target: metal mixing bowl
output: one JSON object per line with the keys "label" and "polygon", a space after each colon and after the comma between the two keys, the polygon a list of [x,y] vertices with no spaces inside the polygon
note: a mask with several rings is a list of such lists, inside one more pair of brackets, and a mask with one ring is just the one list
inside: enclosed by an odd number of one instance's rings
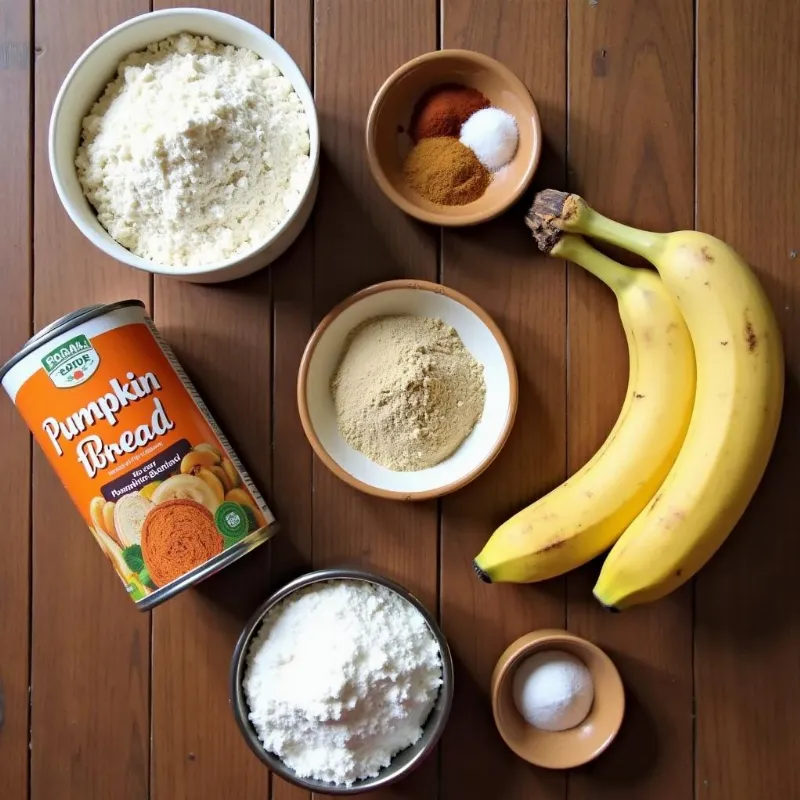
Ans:
{"label": "metal mixing bowl", "polygon": [[[280,589],[261,605],[248,622],[238,640],[233,655],[230,674],[230,695],[231,705],[239,728],[252,751],[268,768],[286,780],[307,790],[330,795],[351,795],[365,792],[394,783],[409,774],[433,751],[445,727],[452,703],[454,682],[452,657],[446,640],[434,618],[417,599],[399,585],[379,575],[355,569],[326,569],[304,575]],[[422,737],[413,745],[395,756],[388,767],[384,768],[376,777],[359,781],[348,787],[299,777],[275,755],[265,750],[248,716],[249,710],[242,686],[250,642],[259,629],[264,616],[275,606],[294,592],[315,583],[337,580],[363,581],[387,587],[408,601],[422,614],[439,646],[442,662],[442,685],[436,702],[424,726]]]}

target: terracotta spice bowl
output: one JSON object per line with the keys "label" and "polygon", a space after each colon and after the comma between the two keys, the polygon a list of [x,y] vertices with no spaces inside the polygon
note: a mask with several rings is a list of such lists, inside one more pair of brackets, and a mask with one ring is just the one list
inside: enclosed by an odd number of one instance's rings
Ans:
{"label": "terracotta spice bowl", "polygon": [[[441,50],[422,55],[406,63],[390,76],[376,94],[368,115],[366,137],[368,162],[373,176],[384,194],[404,212],[424,222],[445,226],[464,226],[477,224],[496,217],[517,201],[529,184],[538,166],[542,145],[541,125],[537,108],[526,87],[508,68],[488,56],[467,50]],[[491,103],[515,116],[520,136],[517,153],[509,164],[494,174],[493,180],[481,198],[463,206],[437,205],[425,199],[408,186],[403,174],[403,163],[413,144],[408,132],[414,109],[420,97],[436,86],[453,83],[473,87],[483,93]]]}
{"label": "terracotta spice bowl", "polygon": [[[624,688],[617,669],[609,657],[593,643],[562,630],[539,630],[525,635],[512,643],[500,657],[494,670],[491,683],[492,706],[496,726],[503,740],[516,755],[534,765],[554,769],[569,769],[587,763],[605,751],[617,735],[624,716],[625,706]],[[584,721],[574,728],[557,732],[542,730],[527,724],[515,706],[512,693],[514,675],[518,666],[529,656],[546,650],[561,650],[569,653],[582,661],[590,672],[594,686],[594,698],[592,708]]]}

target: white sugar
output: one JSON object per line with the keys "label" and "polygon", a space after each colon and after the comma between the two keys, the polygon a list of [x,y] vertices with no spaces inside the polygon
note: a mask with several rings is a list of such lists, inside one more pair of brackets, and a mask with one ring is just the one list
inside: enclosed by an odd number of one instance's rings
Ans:
{"label": "white sugar", "polygon": [[475,112],[461,127],[460,142],[474,151],[476,156],[487,169],[495,171],[506,165],[515,155],[519,142],[519,133],[517,123],[514,117],[501,109],[490,107]]}

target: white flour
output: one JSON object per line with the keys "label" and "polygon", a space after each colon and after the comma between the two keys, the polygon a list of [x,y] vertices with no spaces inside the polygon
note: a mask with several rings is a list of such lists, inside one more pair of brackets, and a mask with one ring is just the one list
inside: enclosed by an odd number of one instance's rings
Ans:
{"label": "white flour", "polygon": [[251,646],[243,685],[252,721],[266,749],[278,755],[298,775],[337,784],[351,784],[359,779],[375,776],[400,751],[416,742],[438,695],[442,675],[440,650],[423,617],[413,606],[390,590],[359,581],[339,581],[316,584],[290,597],[269,613]]}
{"label": "white flour", "polygon": [[196,266],[224,260],[256,249],[297,206],[310,169],[308,121],[302,103],[289,81],[274,66],[251,51],[218,44],[208,38],[182,34],[148,46],[146,50],[131,54],[119,66],[117,76],[85,119],[76,164],[81,184],[101,223],[115,240],[139,256],[162,264]]}

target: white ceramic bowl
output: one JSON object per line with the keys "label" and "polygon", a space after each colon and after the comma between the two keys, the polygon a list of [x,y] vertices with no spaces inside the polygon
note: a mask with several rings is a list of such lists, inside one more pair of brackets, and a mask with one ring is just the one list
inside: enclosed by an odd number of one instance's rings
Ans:
{"label": "white ceramic bowl", "polygon": [[[371,286],[346,299],[323,319],[308,343],[301,364],[298,381],[298,405],[304,430],[316,454],[341,479],[367,493],[387,498],[403,500],[422,500],[443,495],[461,488],[484,471],[501,450],[512,428],[518,401],[517,373],[509,345],[497,326],[485,311],[473,301],[448,287],[426,281],[396,280]],[[366,320],[377,316],[407,314],[438,318],[455,328],[466,347],[484,367],[486,398],[483,415],[471,433],[454,454],[434,467],[412,472],[397,472],[376,464],[350,446],[339,433],[330,386],[330,382],[341,358],[347,337],[353,329]]]}
{"label": "white ceramic bowl", "polygon": [[[293,243],[309,218],[317,193],[320,144],[317,118],[312,94],[300,70],[287,53],[272,37],[253,25],[231,15],[209,10],[187,8],[158,11],[133,18],[112,29],[92,44],[82,55],[68,73],[57,96],[51,117],[49,135],[49,156],[51,171],[58,195],[70,218],[90,241],[107,254],[128,265],[150,272],[200,283],[214,283],[238,278],[254,272],[275,260]],[[306,187],[298,206],[258,249],[242,256],[200,267],[181,267],[155,263],[137,256],[116,242],[99,223],[81,188],[74,163],[83,119],[115,74],[118,64],[129,54],[150,44],[182,32],[206,35],[219,42],[249,49],[275,64],[291,82],[303,104],[309,124],[311,166]]]}

